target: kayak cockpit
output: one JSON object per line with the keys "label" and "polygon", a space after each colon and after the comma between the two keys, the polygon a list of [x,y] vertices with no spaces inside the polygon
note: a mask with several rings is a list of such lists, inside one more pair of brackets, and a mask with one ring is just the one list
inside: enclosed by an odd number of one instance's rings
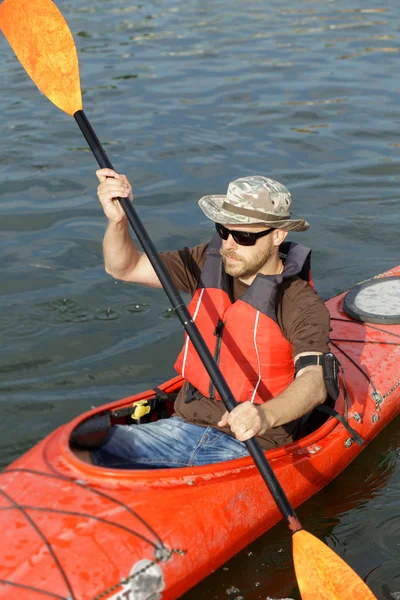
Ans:
{"label": "kayak cockpit", "polygon": [[[143,394],[129,398],[130,402],[120,401],[118,405],[101,409],[96,412],[85,417],[72,429],[69,439],[70,448],[80,459],[85,461],[89,458],[85,452],[89,451],[99,446],[105,441],[110,430],[113,425],[123,425],[130,426],[168,418],[174,413],[174,402],[183,383],[183,379],[179,377],[163,384],[163,389],[156,387]],[[285,448],[285,453],[291,449],[295,450],[298,441],[316,432],[328,419],[330,415],[319,411],[312,411],[303,419],[296,441],[276,449],[267,451],[275,453],[281,449]],[[333,407],[334,401],[328,398],[326,404]],[[175,384],[172,391],[167,388],[171,383]]]}
{"label": "kayak cockpit", "polygon": [[112,425],[128,425],[145,423],[161,419],[169,418],[173,411],[173,404],[176,398],[178,392],[166,393],[161,389],[156,387],[153,394],[146,398],[135,400],[128,405],[124,405],[118,406],[114,409],[103,410],[88,417],[78,424],[73,430],[70,437],[70,445],[74,447],[89,449],[97,447],[104,441]]}

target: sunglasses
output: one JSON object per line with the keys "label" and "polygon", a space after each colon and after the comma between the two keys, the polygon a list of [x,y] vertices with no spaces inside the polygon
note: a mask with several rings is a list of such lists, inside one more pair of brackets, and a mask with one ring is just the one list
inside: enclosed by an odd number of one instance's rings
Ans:
{"label": "sunglasses", "polygon": [[251,246],[255,245],[257,240],[262,237],[269,235],[276,228],[273,228],[263,231],[257,233],[253,232],[243,231],[231,230],[218,223],[215,223],[216,230],[219,235],[223,240],[227,240],[230,234],[238,245],[245,246]]}

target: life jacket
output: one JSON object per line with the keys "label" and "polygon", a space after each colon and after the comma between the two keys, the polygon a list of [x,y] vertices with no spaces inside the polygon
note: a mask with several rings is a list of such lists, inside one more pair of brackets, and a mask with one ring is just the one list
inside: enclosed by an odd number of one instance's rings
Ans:
{"label": "life jacket", "polygon": [[[206,257],[197,288],[188,307],[190,313],[235,397],[238,402],[250,401],[256,403],[262,403],[280,394],[294,380],[294,364],[291,345],[278,325],[276,313],[276,296],[278,288],[286,279],[297,276],[311,283],[310,268],[311,249],[292,242],[284,242],[279,249],[281,257],[286,257],[283,274],[277,275],[257,275],[250,286],[239,300],[233,301],[233,279],[226,274],[220,252],[222,241],[218,234],[213,237],[206,250]],[[175,364],[175,369],[204,396],[221,400],[210,378],[189,337],[185,333],[185,342]]]}

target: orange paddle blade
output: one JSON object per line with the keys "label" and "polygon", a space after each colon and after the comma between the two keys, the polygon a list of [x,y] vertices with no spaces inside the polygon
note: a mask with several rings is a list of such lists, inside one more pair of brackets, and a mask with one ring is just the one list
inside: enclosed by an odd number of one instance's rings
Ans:
{"label": "orange paddle blade", "polygon": [[78,110],[82,109],[78,59],[75,44],[67,24],[59,10],[51,0],[4,0],[0,6],[0,27],[21,63],[38,88],[59,108],[72,116]]}
{"label": "orange paddle blade", "polygon": [[296,576],[302,599],[303,600],[377,600],[374,595],[360,577],[352,570],[350,566],[325,544],[308,532],[301,530],[293,534],[293,556]]}

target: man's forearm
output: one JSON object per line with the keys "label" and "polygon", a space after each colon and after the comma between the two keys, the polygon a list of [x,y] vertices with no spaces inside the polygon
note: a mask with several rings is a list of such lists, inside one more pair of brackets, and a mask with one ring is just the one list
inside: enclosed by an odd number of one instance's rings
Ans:
{"label": "man's forearm", "polygon": [[117,279],[125,280],[135,267],[139,259],[140,255],[131,238],[127,220],[117,224],[110,221],[107,228],[103,241],[103,248],[105,268],[106,272]]}
{"label": "man's forearm", "polygon": [[298,376],[286,389],[283,393],[261,405],[272,427],[283,425],[301,417],[326,400],[327,394],[322,373],[322,367],[315,369],[311,369]]}

